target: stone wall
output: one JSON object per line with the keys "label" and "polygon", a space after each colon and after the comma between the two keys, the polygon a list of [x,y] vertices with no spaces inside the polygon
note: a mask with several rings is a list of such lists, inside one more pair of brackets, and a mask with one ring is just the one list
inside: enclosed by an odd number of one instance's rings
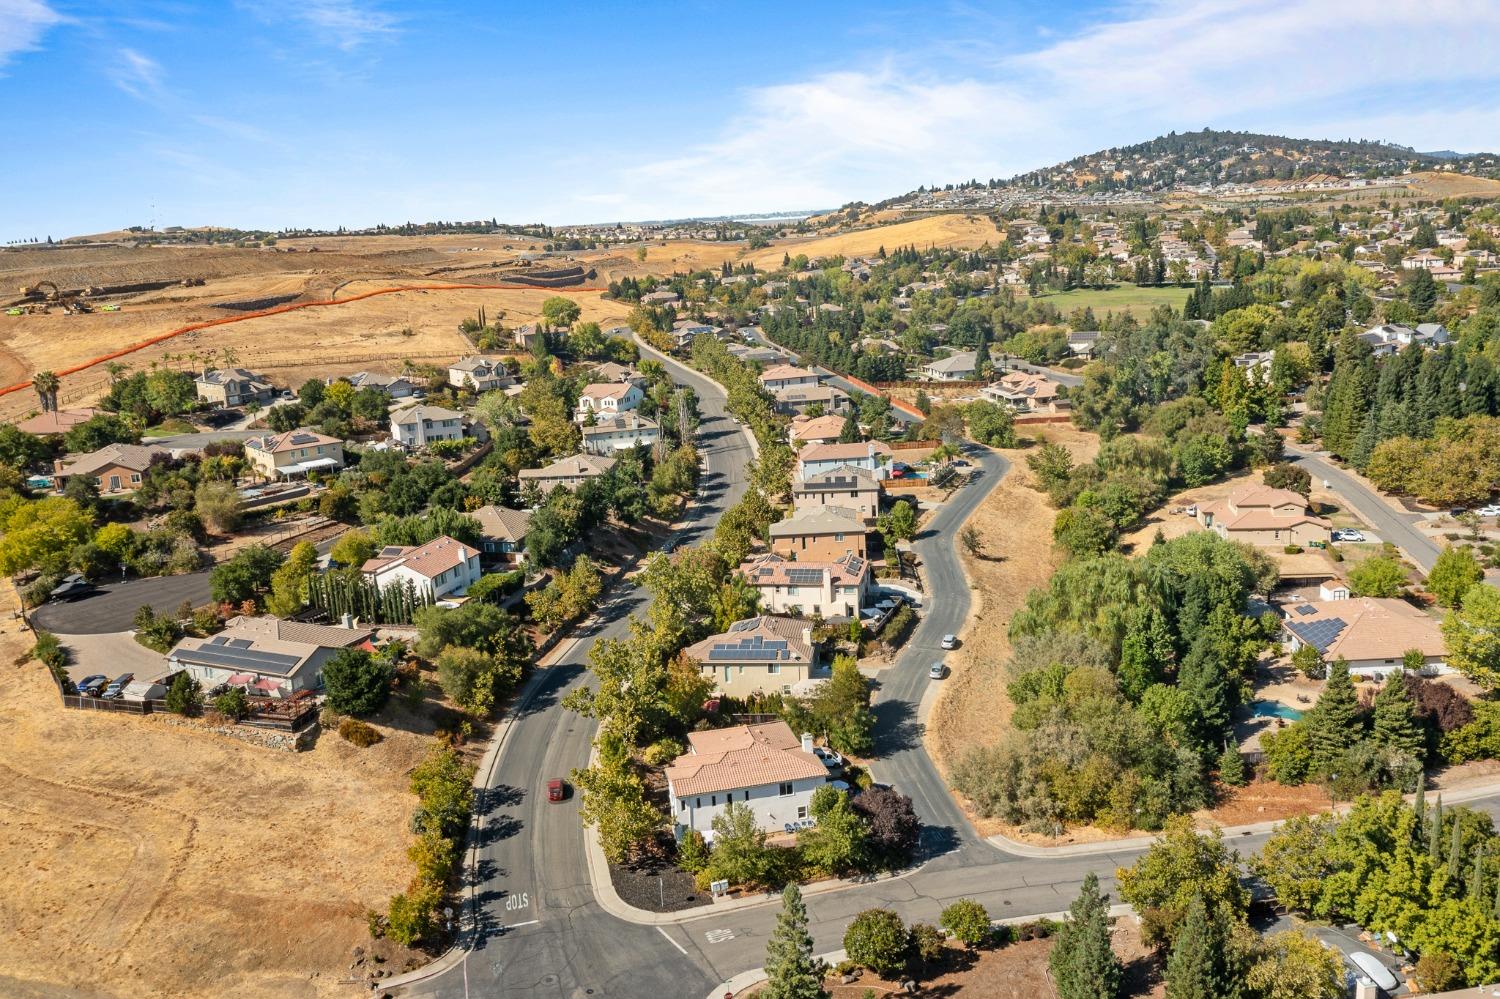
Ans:
{"label": "stone wall", "polygon": [[215,723],[204,719],[194,719],[166,713],[152,713],[143,720],[149,723],[157,723],[194,729],[211,734],[235,739],[264,748],[281,751],[298,752],[310,748],[315,740],[320,729],[320,723],[315,721],[296,733],[280,730],[258,728],[226,722]]}

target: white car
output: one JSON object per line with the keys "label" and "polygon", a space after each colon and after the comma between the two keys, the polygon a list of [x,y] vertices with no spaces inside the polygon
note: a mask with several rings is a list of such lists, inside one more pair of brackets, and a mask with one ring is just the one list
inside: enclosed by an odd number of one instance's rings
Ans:
{"label": "white car", "polygon": [[1475,512],[1482,517],[1500,517],[1500,504],[1491,504],[1480,508]]}
{"label": "white car", "polygon": [[945,674],[945,665],[941,662],[935,662],[930,666],[928,674],[930,680],[939,680],[943,678]]}
{"label": "white car", "polygon": [[815,747],[813,750],[814,755],[818,757],[823,764],[831,770],[840,768],[844,765],[844,761],[841,755],[836,751],[827,747]]}
{"label": "white car", "polygon": [[1365,541],[1365,537],[1362,532],[1356,529],[1343,529],[1332,532],[1332,539],[1335,541],[1358,543]]}
{"label": "white car", "polygon": [[940,647],[944,650],[953,650],[957,648],[958,642],[956,635],[950,634],[945,634],[940,641]]}

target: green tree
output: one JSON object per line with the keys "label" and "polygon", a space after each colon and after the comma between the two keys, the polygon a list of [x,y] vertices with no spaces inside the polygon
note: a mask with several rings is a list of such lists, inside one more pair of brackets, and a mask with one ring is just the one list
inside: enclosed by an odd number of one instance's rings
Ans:
{"label": "green tree", "polygon": [[1421,760],[1425,750],[1425,734],[1416,719],[1412,699],[1405,683],[1403,671],[1398,669],[1389,675],[1374,700],[1372,736],[1377,744],[1416,760]]}
{"label": "green tree", "polygon": [[1122,900],[1134,906],[1143,918],[1143,935],[1150,944],[1172,940],[1194,899],[1204,899],[1212,910],[1234,920],[1242,920],[1247,902],[1237,874],[1238,856],[1226,846],[1219,829],[1202,835],[1196,832],[1189,816],[1176,816],[1168,820],[1162,834],[1133,866],[1116,870]]}
{"label": "green tree", "polygon": [[1384,556],[1371,556],[1349,571],[1348,577],[1353,591],[1360,596],[1383,598],[1397,597],[1404,591],[1407,581],[1406,571],[1398,560]]}
{"label": "green tree", "polygon": [[562,296],[553,296],[544,300],[541,307],[542,319],[547,326],[553,328],[565,328],[571,326],[581,315],[580,305],[570,299]]}
{"label": "green tree", "polygon": [[964,410],[969,432],[975,440],[993,447],[1008,448],[1017,446],[1013,412],[1007,407],[981,400],[968,404]]}
{"label": "green tree", "polygon": [[323,666],[323,678],[328,705],[341,714],[360,716],[372,714],[384,705],[390,694],[391,669],[388,663],[364,650],[355,648],[344,648],[339,650]]}
{"label": "green tree", "polygon": [[899,542],[908,542],[915,538],[917,527],[917,516],[913,506],[904,499],[895,503],[890,510],[878,518],[877,529],[882,535],[888,550],[894,552]]}
{"label": "green tree", "polygon": [[1427,586],[1442,607],[1456,608],[1460,605],[1464,594],[1470,587],[1483,581],[1484,571],[1470,547],[1456,547],[1449,545],[1439,554],[1427,579]]}
{"label": "green tree", "polygon": [[1269,935],[1258,948],[1246,975],[1245,983],[1251,994],[1260,999],[1343,999],[1346,995],[1343,966],[1337,954],[1310,934],[1290,930]]}
{"label": "green tree", "polygon": [[1120,992],[1123,969],[1111,946],[1108,897],[1100,892],[1097,874],[1091,871],[1086,876],[1078,896],[1070,907],[1068,917],[1049,956],[1049,964],[1059,999],[1114,999]]}
{"label": "green tree", "polygon": [[222,481],[203,481],[198,484],[195,493],[196,509],[204,521],[222,533],[231,533],[239,527],[243,516],[243,500],[232,482]]}
{"label": "green tree", "polygon": [[317,568],[318,556],[316,548],[311,542],[304,541],[294,545],[287,559],[272,575],[270,581],[271,591],[265,602],[268,612],[279,617],[289,617],[299,612],[306,606],[308,599],[309,580]]}
{"label": "green tree", "polygon": [[1102,555],[1115,547],[1118,535],[1117,528],[1111,519],[1099,510],[1091,507],[1072,506],[1060,511],[1056,516],[1053,528],[1053,540],[1065,550],[1071,558],[1083,560]]}
{"label": "green tree", "polygon": [[1194,896],[1171,947],[1165,974],[1167,999],[1226,999],[1240,995],[1239,983],[1228,965],[1229,934],[1226,919],[1217,912],[1211,916],[1202,896]]}
{"label": "green tree", "polygon": [[752,810],[741,802],[731,802],[725,809],[713,818],[714,845],[710,860],[710,869],[717,878],[739,885],[754,885],[764,883],[773,858],[766,844],[766,834],[760,827]]}
{"label": "green tree", "polygon": [[883,976],[893,976],[901,973],[906,963],[908,936],[903,922],[893,910],[873,907],[857,914],[846,929],[843,940],[845,950],[850,960]]}
{"label": "green tree", "polygon": [[767,980],[759,994],[766,999],[821,999],[827,995],[822,986],[822,967],[813,955],[813,942],[808,927],[807,911],[798,885],[794,882],[787,885],[782,893],[782,909],[767,944],[764,968]]}
{"label": "green tree", "polygon": [[1479,582],[1465,591],[1459,608],[1450,612],[1440,626],[1447,649],[1446,663],[1479,684],[1492,689],[1500,684],[1500,589]]}
{"label": "green tree", "polygon": [[991,940],[992,930],[990,916],[981,902],[967,898],[960,898],[943,909],[940,915],[940,925],[968,948],[972,949]]}
{"label": "green tree", "polygon": [[641,847],[653,841],[661,825],[661,814],[647,798],[645,784],[630,762],[628,747],[615,733],[602,730],[596,744],[599,752],[597,762],[588,768],[573,771],[572,778],[581,793],[580,816],[585,825],[596,827],[604,855],[613,863],[622,863]]}
{"label": "green tree", "polygon": [[280,552],[257,543],[246,547],[228,560],[217,565],[210,571],[210,592],[213,600],[237,605],[246,601],[255,601],[269,587],[273,573],[283,564],[284,557]]}
{"label": "green tree", "polygon": [[848,794],[826,785],[817,789],[812,796],[809,810],[816,823],[799,831],[797,841],[803,860],[817,869],[836,875],[862,869],[869,860],[869,827],[861,814],[852,808]]}
{"label": "green tree", "polygon": [[1300,722],[1306,730],[1311,772],[1319,777],[1331,774],[1346,752],[1359,741],[1361,730],[1358,717],[1358,702],[1346,662],[1341,656],[1329,665],[1327,681],[1317,702]]}
{"label": "green tree", "polygon": [[358,529],[348,531],[341,535],[330,550],[330,558],[345,566],[358,568],[374,555],[377,548],[367,532]]}
{"label": "green tree", "polygon": [[1218,759],[1218,772],[1221,782],[1230,787],[1237,787],[1242,786],[1246,783],[1247,777],[1244,759],[1238,746],[1232,740],[1227,742]]}
{"label": "green tree", "polygon": [[201,685],[186,672],[181,672],[174,679],[167,693],[165,700],[168,711],[181,715],[195,714],[202,704]]}
{"label": "green tree", "polygon": [[91,519],[73,500],[61,497],[48,497],[38,500],[29,500],[17,494],[0,500],[0,574],[13,575],[34,568],[62,568],[74,547],[87,540],[91,529]]}
{"label": "green tree", "polygon": [[448,646],[439,655],[436,661],[439,683],[446,694],[467,711],[480,716],[487,715],[494,705],[496,698],[507,694],[520,679],[521,669],[519,664],[480,650],[457,646]]}

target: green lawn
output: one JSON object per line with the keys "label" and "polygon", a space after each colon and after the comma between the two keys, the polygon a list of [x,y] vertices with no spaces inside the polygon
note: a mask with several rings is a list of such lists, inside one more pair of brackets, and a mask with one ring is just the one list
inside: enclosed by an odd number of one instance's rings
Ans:
{"label": "green lawn", "polygon": [[1131,311],[1139,319],[1145,318],[1154,307],[1165,304],[1171,305],[1180,311],[1191,289],[1179,287],[1140,287],[1132,285],[1121,285],[1105,289],[1075,289],[1067,292],[1047,293],[1037,296],[1038,300],[1051,304],[1066,316],[1075,309],[1091,307],[1099,321],[1109,312]]}

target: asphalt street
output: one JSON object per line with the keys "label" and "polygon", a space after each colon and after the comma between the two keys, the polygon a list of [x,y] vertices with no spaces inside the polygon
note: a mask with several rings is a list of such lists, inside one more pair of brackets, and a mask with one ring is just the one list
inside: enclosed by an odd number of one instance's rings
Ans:
{"label": "asphalt street", "polygon": [[209,601],[209,572],[205,570],[185,575],[155,577],[100,585],[95,593],[73,601],[45,604],[31,613],[34,626],[62,634],[97,634],[122,632],[132,629],[134,615],[140,606],[149,604],[159,611],[174,611],[186,599],[197,607]]}
{"label": "asphalt street", "polygon": [[1287,448],[1291,462],[1308,470],[1315,481],[1326,481],[1329,488],[1356,508],[1356,513],[1370,525],[1381,538],[1394,544],[1403,551],[1425,572],[1429,572],[1441,550],[1440,546],[1415,527],[1421,516],[1398,509],[1323,455]]}

